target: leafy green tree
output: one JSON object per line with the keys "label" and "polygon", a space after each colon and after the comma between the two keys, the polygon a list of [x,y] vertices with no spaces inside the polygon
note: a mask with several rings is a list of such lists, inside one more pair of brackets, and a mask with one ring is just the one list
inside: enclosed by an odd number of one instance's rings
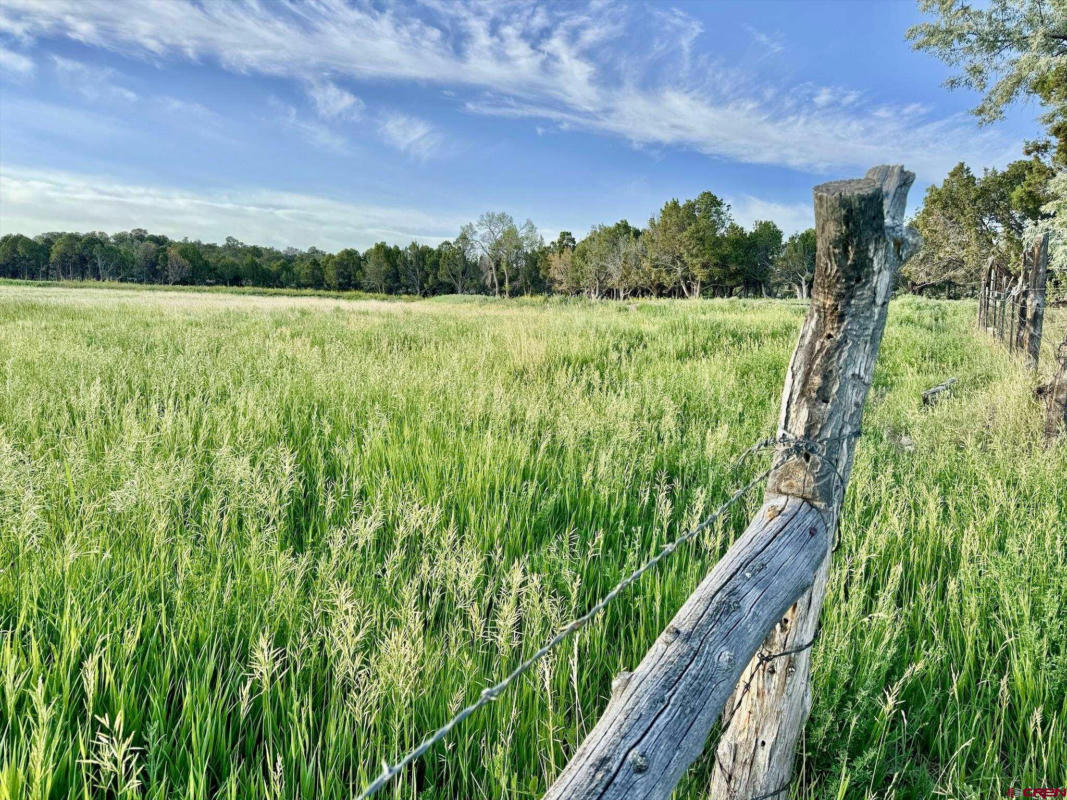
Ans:
{"label": "leafy green tree", "polygon": [[727,227],[723,237],[722,249],[725,268],[722,272],[721,284],[726,291],[731,294],[746,288],[745,276],[755,272],[755,250],[753,241],[743,227],[732,221]]}
{"label": "leafy green tree", "polygon": [[187,281],[192,271],[191,266],[185,256],[180,245],[174,244],[167,248],[164,278],[165,282],[170,285],[183,283]]}
{"label": "leafy green tree", "polygon": [[696,198],[685,203],[683,209],[688,218],[688,225],[685,235],[685,256],[691,274],[697,281],[696,292],[700,293],[699,283],[708,281],[719,283],[729,282],[729,266],[724,259],[724,238],[731,221],[730,206],[712,192],[704,191]]}
{"label": "leafy green tree", "polygon": [[364,254],[363,269],[363,287],[369,291],[383,293],[394,291],[398,283],[397,263],[399,259],[399,248],[391,247],[384,242],[378,242]]}
{"label": "leafy green tree", "polygon": [[[1030,186],[1024,190],[1032,199],[1045,192],[1044,216],[1034,225],[1034,231],[1047,230],[1053,234],[1053,265],[1067,267],[1067,216],[1056,211],[1067,206],[1067,178],[1061,177],[1067,169],[1067,3],[1062,0],[991,0],[978,4],[957,0],[919,0],[920,9],[935,16],[933,20],[916,25],[907,32],[915,47],[933,54],[961,70],[946,85],[972,89],[982,94],[981,102],[973,111],[984,124],[1003,118],[1006,107],[1020,98],[1037,98],[1046,110],[1042,118],[1051,139],[1028,143],[1023,152],[1039,159],[1050,158],[1057,177],[1039,187],[1040,178],[1036,171],[1030,174]],[[1017,199],[1017,206],[1026,205],[1022,199]]]}
{"label": "leafy green tree", "polygon": [[767,296],[769,287],[772,282],[774,265],[782,249],[783,243],[783,232],[774,222],[765,220],[755,221],[752,231],[748,234],[750,242],[750,260],[743,275],[743,283],[747,289],[755,290],[757,286],[762,296]]}
{"label": "leafy green tree", "polygon": [[638,288],[641,282],[644,253],[638,244],[641,232],[623,220],[611,226],[598,225],[575,247],[570,264],[572,275],[568,278],[571,291],[582,290],[594,299],[610,293],[620,299],[626,297]]}
{"label": "leafy green tree", "polygon": [[558,253],[561,253],[566,250],[573,250],[577,244],[574,235],[569,231],[561,231],[558,236],[555,242],[550,245],[551,249]]}
{"label": "leafy green tree", "polygon": [[50,276],[60,280],[69,280],[79,276],[82,272],[81,263],[82,254],[80,242],[76,234],[67,233],[63,235],[52,245],[49,258]]}
{"label": "leafy green tree", "polygon": [[92,277],[101,280],[126,280],[132,272],[133,258],[131,253],[112,244],[101,242],[93,248],[91,263],[92,263]]}
{"label": "leafy green tree", "polygon": [[357,288],[362,283],[362,257],[356,249],[346,248],[333,255],[327,257],[324,266],[324,281],[327,288],[334,290],[351,290]]}
{"label": "leafy green tree", "polygon": [[1061,0],[992,0],[979,4],[958,0],[919,0],[919,9],[936,17],[912,27],[906,34],[916,48],[933,54],[962,71],[947,81],[949,88],[966,88],[982,93],[982,100],[973,112],[983,123],[1002,119],[1007,106],[1021,97],[1030,96],[1040,98],[1049,110],[1044,119],[1059,142],[1061,162],[1067,162],[1064,122],[1067,117],[1067,5]]}
{"label": "leafy green tree", "polygon": [[438,281],[440,285],[447,287],[456,294],[463,294],[469,291],[477,281],[477,264],[468,257],[470,247],[458,238],[455,243],[446,240],[439,245],[437,249]]}
{"label": "leafy green tree", "polygon": [[[664,205],[657,216],[650,219],[646,233],[647,255],[653,284],[660,284],[666,292],[676,295],[680,293],[687,297],[699,292],[700,284],[708,275],[700,265],[704,262],[694,260],[688,234],[690,228],[695,220],[692,208],[688,208],[676,199],[672,199]],[[690,267],[694,262],[698,265],[696,272]]]}
{"label": "leafy green tree", "polygon": [[810,295],[810,287],[815,273],[816,235],[813,227],[800,232],[792,234],[786,241],[774,261],[773,274],[773,282],[776,289],[788,288],[794,291],[798,299],[808,299]]}
{"label": "leafy green tree", "polygon": [[21,234],[9,234],[0,238],[0,277],[26,279],[38,279],[47,277],[47,266],[49,262],[49,251],[47,247]]}
{"label": "leafy green tree", "polygon": [[914,223],[923,240],[918,252],[908,260],[901,272],[911,291],[919,292],[932,287],[952,285],[975,286],[986,263],[991,256],[1005,269],[1012,270],[1018,261],[1027,224],[1037,222],[1046,199],[1050,168],[1038,159],[1014,161],[1001,171],[988,170],[979,178],[962,162],[952,169],[941,184],[929,187]]}
{"label": "leafy green tree", "polygon": [[325,286],[323,265],[318,251],[312,250],[297,257],[294,261],[293,267],[297,284],[301,288],[323,289]]}

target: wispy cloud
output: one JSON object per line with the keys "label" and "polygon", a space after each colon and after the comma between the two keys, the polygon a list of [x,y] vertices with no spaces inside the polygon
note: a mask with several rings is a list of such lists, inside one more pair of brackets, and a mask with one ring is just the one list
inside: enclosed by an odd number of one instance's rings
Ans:
{"label": "wispy cloud", "polygon": [[275,122],[296,133],[315,147],[341,155],[346,155],[351,152],[346,137],[332,129],[327,125],[317,121],[304,119],[293,106],[284,103],[275,98],[271,98],[269,103],[273,113],[270,121]]}
{"label": "wispy cloud", "polygon": [[785,40],[783,35],[779,32],[768,33],[746,24],[746,29],[754,41],[762,48],[771,54],[779,54],[785,50]]}
{"label": "wispy cloud", "polygon": [[[741,162],[780,165],[811,171],[865,167],[877,162],[904,161],[928,179],[938,177],[960,158],[986,164],[1000,159],[1010,146],[995,130],[979,133],[967,116],[938,117],[915,107],[877,105],[848,89],[768,84],[694,52],[702,27],[682,12],[659,13],[670,35],[647,36],[647,18],[612,0],[591,0],[586,6],[523,2],[488,4],[471,0],[424,0],[416,12],[363,0],[318,0],[314,4],[177,0],[164,3],[136,0],[118,4],[110,0],[5,0],[0,10],[0,29],[21,37],[62,36],[129,55],[217,61],[231,70],[288,77],[314,87],[324,74],[354,81],[415,81],[482,93],[465,107],[472,112],[520,117],[622,138],[641,146],[675,146]],[[320,84],[322,105],[311,95],[319,113],[329,120],[358,108],[336,84]],[[750,31],[759,45],[773,50],[783,44],[773,33]],[[393,123],[398,141],[403,141],[403,127]]]}
{"label": "wispy cloud", "polygon": [[384,141],[391,146],[409,156],[422,161],[439,154],[445,143],[443,135],[430,123],[420,118],[400,113],[391,113],[383,116],[380,121],[379,130]]}
{"label": "wispy cloud", "polygon": [[411,208],[353,204],[315,196],[264,190],[195,192],[165,187],[124,183],[104,176],[28,169],[5,164],[0,190],[0,233],[19,232],[30,235],[51,230],[92,230],[141,227],[175,237],[189,236],[218,242],[231,234],[240,239],[282,247],[293,246],[303,248],[314,245],[331,251],[354,246],[364,250],[377,241],[403,242],[414,240],[434,244],[454,235],[465,219],[447,213],[439,216]]}
{"label": "wispy cloud", "polygon": [[332,120],[337,119],[352,120],[357,119],[362,115],[364,108],[364,103],[352,93],[327,80],[320,80],[311,83],[308,88],[308,94],[320,116]]}
{"label": "wispy cloud", "polygon": [[131,90],[117,83],[115,79],[121,76],[114,69],[92,65],[58,56],[52,56],[58,77],[63,84],[91,102],[104,102],[131,103],[138,100],[138,95]]}
{"label": "wispy cloud", "polygon": [[27,56],[0,46],[0,72],[18,77],[26,77],[34,73],[36,68],[35,62]]}

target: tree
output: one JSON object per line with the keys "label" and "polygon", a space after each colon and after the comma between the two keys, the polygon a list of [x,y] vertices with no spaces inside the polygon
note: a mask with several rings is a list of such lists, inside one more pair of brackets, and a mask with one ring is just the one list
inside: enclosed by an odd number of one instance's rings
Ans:
{"label": "tree", "polygon": [[477,281],[477,264],[469,257],[470,243],[461,240],[462,236],[457,238],[455,243],[446,240],[439,245],[437,260],[438,270],[437,275],[440,283],[449,287],[457,294],[463,294]]}
{"label": "tree", "polygon": [[[1067,90],[1067,8],[1060,0],[990,0],[980,5],[973,5],[963,0],[918,0],[921,11],[935,15],[936,19],[913,26],[906,34],[916,48],[934,54],[950,65],[961,67],[961,72],[947,81],[949,88],[968,88],[983,94],[982,100],[973,112],[983,123],[1003,119],[1005,108],[1021,96],[1037,96],[1050,108],[1044,122],[1058,129],[1063,123]],[[1067,144],[1061,139],[1060,148]]]}
{"label": "tree", "polygon": [[755,250],[751,238],[741,225],[731,221],[725,230],[722,244],[724,267],[718,279],[728,292],[733,293],[739,289],[743,291],[746,287],[746,276],[755,273]]}
{"label": "tree", "polygon": [[571,243],[560,246],[558,242],[549,248],[547,260],[548,279],[555,291],[566,294],[573,294],[583,290],[582,281],[574,262],[574,251],[576,246],[571,236]]}
{"label": "tree", "polygon": [[[921,10],[935,15],[935,19],[915,26],[907,34],[916,48],[932,53],[962,71],[947,82],[949,88],[965,87],[982,93],[982,100],[972,112],[985,124],[1003,118],[1006,107],[1021,97],[1035,97],[1044,105],[1046,112],[1042,118],[1052,139],[1026,144],[1025,153],[1039,158],[1050,157],[1052,166],[1062,175],[1067,169],[1067,4],[1060,0],[993,0],[973,6],[963,0],[919,0]],[[1050,193],[1044,215],[1035,231],[1048,230],[1053,234],[1053,263],[1067,263],[1067,218],[1052,211],[1067,204],[1067,179],[1046,183]]]}
{"label": "tree", "polygon": [[402,292],[410,294],[422,295],[428,292],[430,286],[436,282],[437,260],[436,251],[431,247],[412,242],[400,253],[397,261],[398,267],[399,287]]}
{"label": "tree", "polygon": [[369,291],[383,293],[391,292],[397,286],[397,264],[399,252],[397,248],[392,248],[384,242],[378,242],[364,254],[363,271],[363,287]]}
{"label": "tree", "polygon": [[474,248],[480,256],[477,260],[483,269],[483,275],[487,286],[492,289],[496,296],[500,296],[500,287],[498,269],[503,265],[506,294],[508,287],[507,262],[501,263],[505,248],[505,235],[513,231],[518,235],[513,218],[505,212],[484,212],[475,223],[469,223],[461,229],[460,237]]}
{"label": "tree", "polygon": [[700,284],[705,281],[724,283],[728,281],[726,273],[728,267],[723,258],[724,237],[731,222],[730,206],[712,192],[704,191],[696,198],[685,203],[683,210],[687,217],[687,229],[684,236],[685,257],[691,274],[696,282],[696,293],[700,294]]}
{"label": "tree", "polygon": [[528,218],[518,231],[521,249],[517,252],[515,262],[517,283],[521,292],[525,295],[544,290],[545,286],[542,262],[545,246],[543,238],[532,221]]}
{"label": "tree", "polygon": [[751,250],[750,266],[744,277],[745,285],[754,288],[758,286],[762,295],[767,297],[767,288],[772,280],[774,265],[782,249],[783,232],[774,222],[765,220],[756,221],[749,235]]}
{"label": "tree", "polygon": [[128,279],[133,267],[133,256],[129,252],[109,243],[97,243],[93,249],[92,254],[93,277],[102,280],[117,280]]}
{"label": "tree", "polygon": [[[621,300],[638,288],[641,278],[641,270],[644,253],[638,243],[640,232],[623,219],[612,226],[597,225],[573,250],[573,257],[569,260],[570,274],[567,280],[570,291],[583,291],[594,299],[610,292]],[[560,255],[560,266],[568,264],[565,256]]]}
{"label": "tree", "polygon": [[810,295],[810,286],[814,276],[815,268],[816,236],[814,228],[809,228],[804,231],[793,234],[788,238],[774,262],[774,282],[777,287],[791,287],[796,293],[798,299],[808,299]]}
{"label": "tree", "polygon": [[75,278],[81,271],[80,265],[81,253],[80,241],[75,234],[68,233],[63,235],[52,245],[49,261],[51,276],[59,280],[70,280]]}
{"label": "tree", "polygon": [[172,285],[185,282],[188,278],[191,272],[191,266],[178,245],[171,245],[167,250],[164,278],[165,282]]}
{"label": "tree", "polygon": [[694,290],[699,291],[700,281],[706,276],[700,271],[694,273],[690,266],[693,262],[691,247],[687,234],[693,220],[692,208],[687,209],[676,198],[665,203],[658,216],[650,218],[646,234],[648,261],[655,281],[662,284],[666,291],[676,295],[680,292],[688,298]]}
{"label": "tree", "polygon": [[349,290],[357,288],[361,282],[362,258],[357,250],[346,248],[333,255],[328,256],[324,264],[323,273],[324,282],[327,288],[334,290]]}
{"label": "tree", "polygon": [[0,277],[27,279],[37,279],[46,277],[49,252],[47,247],[21,234],[9,234],[0,238]]}
{"label": "tree", "polygon": [[298,255],[293,261],[293,269],[297,285],[301,288],[322,289],[325,285],[323,264],[320,258],[320,251],[311,248],[307,253]]}
{"label": "tree", "polygon": [[962,162],[952,169],[941,184],[929,187],[914,224],[922,237],[921,249],[903,266],[901,273],[913,292],[950,283],[967,286],[977,285],[981,269],[992,255],[1004,269],[1011,269],[1021,254],[1024,229],[1042,215],[1041,208],[1047,200],[1049,167],[1038,159],[1013,161],[1003,171],[986,170],[980,179]]}

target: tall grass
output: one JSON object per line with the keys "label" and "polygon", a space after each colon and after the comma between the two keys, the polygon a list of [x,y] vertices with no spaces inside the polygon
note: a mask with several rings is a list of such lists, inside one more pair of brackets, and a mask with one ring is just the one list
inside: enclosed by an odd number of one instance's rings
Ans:
{"label": "tall grass", "polygon": [[[725,468],[746,445],[773,430],[786,363],[805,309],[791,302],[639,302],[635,304],[436,302],[321,306],[299,297],[265,306],[249,296],[199,306],[160,292],[106,297],[88,290],[0,288],[0,798],[346,798],[592,602],[687,522],[716,506],[744,477]],[[814,665],[814,708],[798,765],[797,797],[988,797],[1012,786],[1067,784],[1067,448],[1044,450],[1028,374],[1009,354],[972,331],[973,306],[910,299],[894,303],[859,448]],[[631,668],[744,523],[756,499],[673,557],[520,684],[463,726],[382,794],[391,798],[526,798],[539,796],[598,716],[615,673]],[[920,392],[952,374],[960,379],[954,396],[932,409],[921,408]],[[677,794],[701,798],[712,763],[705,758]]]}

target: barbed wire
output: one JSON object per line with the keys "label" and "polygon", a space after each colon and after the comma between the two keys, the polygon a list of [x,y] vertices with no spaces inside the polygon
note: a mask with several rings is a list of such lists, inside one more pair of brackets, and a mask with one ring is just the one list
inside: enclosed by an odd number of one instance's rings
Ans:
{"label": "barbed wire", "polygon": [[[781,432],[777,436],[760,440],[741,453],[728,472],[733,473],[753,454],[762,450],[781,447],[772,464],[747,482],[706,518],[667,544],[637,569],[621,580],[590,609],[567,625],[540,648],[519,664],[499,682],[482,690],[477,700],[462,709],[393,765],[384,760],[382,772],[357,796],[356,800],[367,800],[403,771],[405,767],[423,755],[435,744],[447,736],[456,726],[481,708],[491,703],[532,667],[572,634],[579,630],[606,608],[608,604],[662,560],[715,523],[735,504],[766,479],[782,463],[781,459],[801,451],[811,453],[826,461],[825,443],[860,436],[862,431],[858,430],[827,439],[823,443]],[[843,497],[846,480],[835,463],[834,472]],[[830,508],[835,525],[838,517],[836,489]],[[784,652],[767,657],[771,659],[788,654]]]}

